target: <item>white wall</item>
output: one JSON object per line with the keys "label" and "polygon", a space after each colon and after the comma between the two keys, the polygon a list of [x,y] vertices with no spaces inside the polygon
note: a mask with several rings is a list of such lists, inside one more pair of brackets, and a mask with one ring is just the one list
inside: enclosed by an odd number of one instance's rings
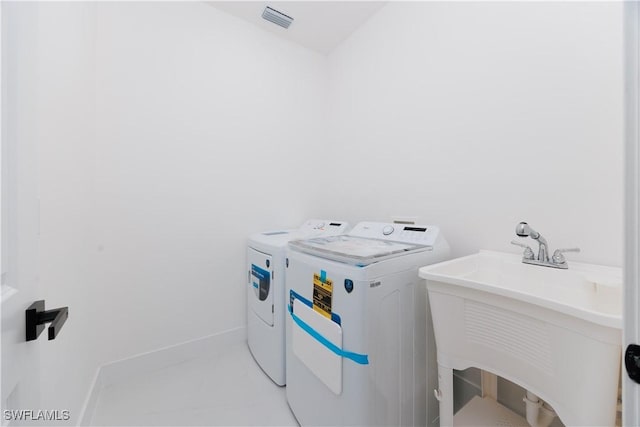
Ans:
{"label": "white wall", "polygon": [[283,226],[297,226],[314,212],[314,172],[308,168],[317,160],[309,148],[322,145],[327,82],[326,58],[261,30],[201,2],[180,3],[111,3],[99,5],[96,50],[97,124],[94,210],[91,251],[95,254],[92,287],[104,304],[96,307],[102,362],[110,361],[245,325],[245,262],[246,240],[248,233]]}
{"label": "white wall", "polygon": [[[483,248],[519,252],[510,245],[516,224],[523,219],[547,238],[551,248],[581,246],[582,254],[569,254],[570,259],[620,266],[622,262],[622,61],[621,4],[609,3],[418,3],[390,2],[329,56],[332,124],[334,150],[346,154],[336,170],[345,171],[325,198],[328,206],[340,205],[346,219],[385,219],[394,214],[416,215],[426,222],[440,225],[457,257]],[[357,203],[344,204],[346,194],[355,195]]]}
{"label": "white wall", "polygon": [[[328,206],[340,205],[347,220],[388,218],[392,215],[417,216],[424,222],[440,225],[451,246],[453,256],[467,255],[483,248],[518,253],[522,250],[510,245],[517,222],[525,220],[546,237],[551,248],[580,246],[582,254],[568,254],[567,259],[622,266],[622,5],[613,3],[413,3],[395,2],[384,7],[329,56],[331,124],[333,149],[346,154],[336,168],[345,173],[324,196]],[[522,411],[521,390],[502,381],[500,400],[516,411]],[[456,379],[456,396],[466,400],[476,392],[470,385],[480,376],[472,369],[460,374],[465,380]]]}

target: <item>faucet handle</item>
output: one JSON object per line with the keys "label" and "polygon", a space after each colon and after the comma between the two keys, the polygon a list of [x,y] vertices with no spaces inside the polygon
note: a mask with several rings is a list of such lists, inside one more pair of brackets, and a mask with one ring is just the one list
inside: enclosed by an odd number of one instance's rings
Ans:
{"label": "faucet handle", "polygon": [[524,248],[523,259],[531,260],[534,259],[534,254],[532,248],[527,245],[517,241],[513,240],[512,239],[511,244]]}
{"label": "faucet handle", "polygon": [[566,260],[563,254],[567,252],[574,252],[578,253],[581,251],[580,248],[575,247],[577,248],[573,248],[559,249],[555,250],[553,255],[552,258],[552,262],[555,264],[565,264]]}

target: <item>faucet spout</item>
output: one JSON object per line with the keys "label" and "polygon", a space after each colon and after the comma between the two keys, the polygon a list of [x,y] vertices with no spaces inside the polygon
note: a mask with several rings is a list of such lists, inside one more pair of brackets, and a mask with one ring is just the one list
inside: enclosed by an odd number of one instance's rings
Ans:
{"label": "faucet spout", "polygon": [[520,222],[516,227],[516,234],[521,237],[530,237],[535,240],[539,243],[539,248],[537,260],[544,262],[549,262],[547,241],[540,233],[536,231],[532,228],[525,222]]}

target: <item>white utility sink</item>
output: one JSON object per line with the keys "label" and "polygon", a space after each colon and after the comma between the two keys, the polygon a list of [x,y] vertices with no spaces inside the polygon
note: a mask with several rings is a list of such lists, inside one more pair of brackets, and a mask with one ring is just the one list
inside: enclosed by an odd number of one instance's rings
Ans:
{"label": "white utility sink", "polygon": [[619,329],[622,327],[622,272],[620,268],[616,268],[573,262],[567,270],[556,269],[522,263],[521,255],[482,250],[476,254],[441,263],[420,269],[420,276],[428,280],[439,281],[454,285],[483,291],[515,299],[547,308],[594,323]]}
{"label": "white utility sink", "polygon": [[615,425],[621,349],[622,305],[622,269],[569,261],[569,268],[565,270],[521,263],[521,255],[481,250],[476,254],[421,268],[419,273],[426,281],[436,341],[441,401],[441,425],[453,425],[452,403],[451,370],[477,367],[508,379],[536,394],[552,405],[565,425]]}

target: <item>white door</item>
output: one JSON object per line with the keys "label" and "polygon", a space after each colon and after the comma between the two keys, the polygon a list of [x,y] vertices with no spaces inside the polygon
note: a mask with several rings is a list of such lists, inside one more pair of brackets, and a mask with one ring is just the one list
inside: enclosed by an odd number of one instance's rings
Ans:
{"label": "white door", "polygon": [[640,353],[635,346],[640,345],[640,287],[639,283],[640,253],[640,137],[639,129],[640,119],[640,69],[639,65],[640,51],[640,8],[637,2],[625,2],[625,106],[626,148],[625,157],[626,161],[625,192],[626,201],[625,212],[625,285],[624,308],[624,343],[626,372],[623,376],[623,426],[640,426],[640,379],[634,380],[640,371]]}
{"label": "white door", "polygon": [[[25,91],[35,90],[21,83],[34,80],[28,73],[33,73],[34,67],[28,66],[28,50],[17,51],[15,43],[2,43],[2,67],[1,71],[2,91],[0,126],[2,140],[1,159],[1,238],[2,242],[0,262],[1,270],[1,294],[0,298],[1,324],[1,391],[2,425],[13,425],[28,424],[30,415],[27,411],[40,409],[38,386],[39,353],[37,341],[25,342],[25,309],[37,298],[38,284],[37,250],[38,246],[38,196],[36,166],[37,161],[34,126],[26,122],[26,117],[34,117],[30,112],[36,107],[25,100],[34,98],[24,96]],[[20,28],[32,28],[22,20],[34,19],[33,14],[20,14],[7,10],[14,5],[3,1],[0,5],[0,33],[4,39],[9,34],[13,37],[24,37],[25,41],[35,39]],[[5,19],[10,11],[12,20]],[[9,87],[7,81],[16,82]],[[10,412],[13,410],[25,410],[22,412]]]}

